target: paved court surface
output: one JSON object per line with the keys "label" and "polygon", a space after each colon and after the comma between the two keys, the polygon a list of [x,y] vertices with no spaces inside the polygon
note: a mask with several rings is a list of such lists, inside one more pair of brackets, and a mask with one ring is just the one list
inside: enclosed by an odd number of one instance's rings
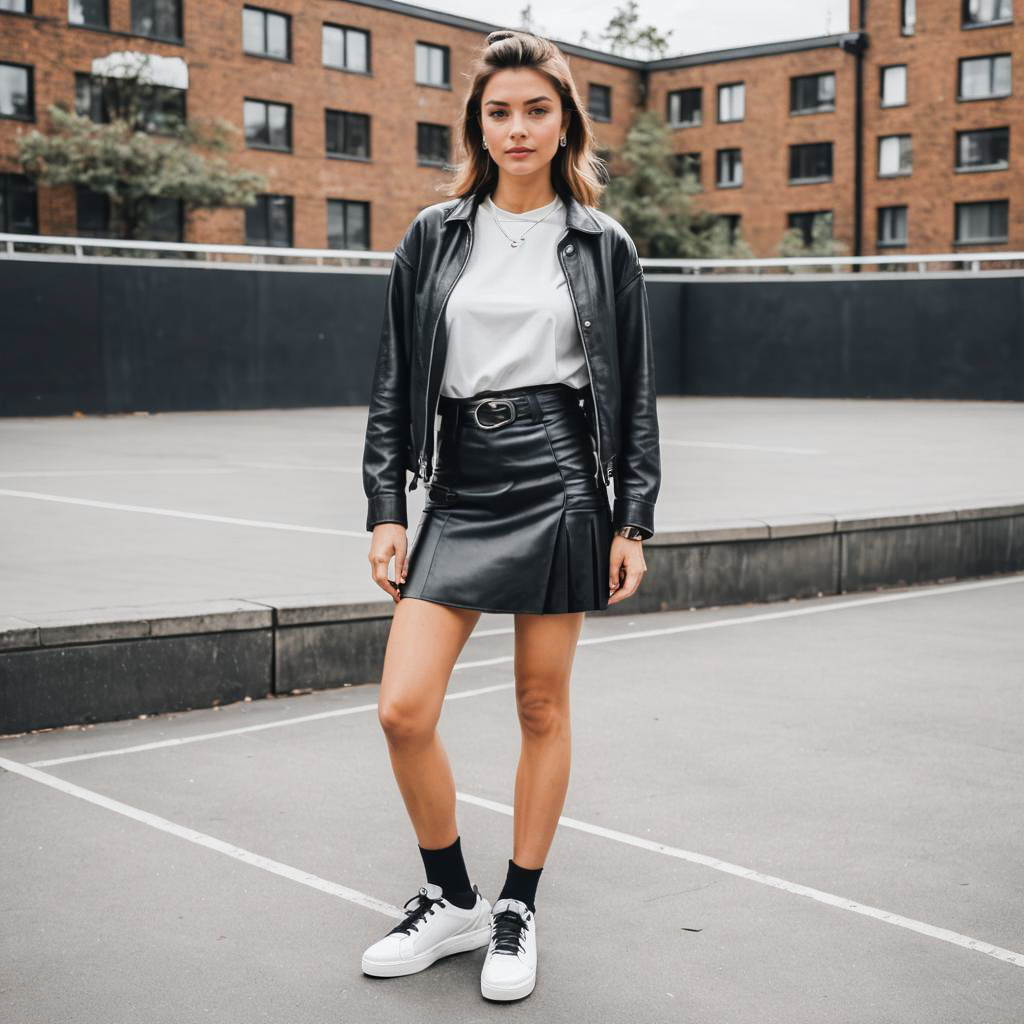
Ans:
{"label": "paved court surface", "polygon": [[[394,925],[400,907],[422,882],[422,868],[376,717],[377,686],[362,686],[83,728],[73,727],[0,741],[0,894],[4,915],[0,1020],[21,1024],[324,1022],[484,1021],[509,1012],[525,1022],[623,1021],[749,1024],[1019,1024],[1024,1000],[1021,837],[1024,818],[1024,574],[876,594],[586,621],[573,673],[573,768],[567,802],[538,890],[539,986],[513,1010],[485,1002],[478,992],[483,949],[453,957],[407,979],[370,979],[358,968],[362,949]],[[494,900],[511,850],[510,804],[519,742],[512,686],[512,616],[483,616],[453,675],[439,726],[456,774],[458,823],[472,878]]]}
{"label": "paved court surface", "polygon": [[[329,592],[333,600],[387,600],[370,576],[360,467],[367,410],[364,406],[297,410],[12,419],[0,419],[0,615],[21,616],[66,609]],[[956,507],[1021,499],[1024,494],[1024,407],[1022,403],[669,397],[659,400],[664,480],[656,520],[659,532],[690,522],[787,513],[829,513],[935,503]],[[423,487],[408,494],[411,530],[422,508]]]}

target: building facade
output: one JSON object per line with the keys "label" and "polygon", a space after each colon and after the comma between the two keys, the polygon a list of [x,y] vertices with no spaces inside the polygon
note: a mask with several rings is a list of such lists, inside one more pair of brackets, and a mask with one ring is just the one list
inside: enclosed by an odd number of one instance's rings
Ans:
{"label": "building facade", "polygon": [[[102,122],[117,108],[116,57],[151,55],[155,76],[139,124],[157,134],[180,118],[224,119],[238,128],[232,163],[265,174],[270,186],[254,208],[192,212],[187,218],[174,200],[151,204],[149,237],[201,242],[383,250],[393,247],[419,208],[442,199],[454,150],[454,126],[467,82],[465,70],[492,24],[385,0],[261,0],[257,3],[185,0],[0,0],[0,231],[54,235],[116,234],[107,201],[84,188],[37,188],[18,170],[17,132],[46,125],[49,104],[64,104]],[[1023,15],[1005,0],[851,0],[851,32],[651,61],[635,60],[562,43],[603,152],[614,158],[638,109],[655,111],[665,119],[678,172],[692,171],[701,183],[697,204],[724,217],[758,257],[776,255],[782,233],[794,227],[809,239],[818,221],[851,253],[1024,250],[1024,105],[1012,71],[1024,53]]]}

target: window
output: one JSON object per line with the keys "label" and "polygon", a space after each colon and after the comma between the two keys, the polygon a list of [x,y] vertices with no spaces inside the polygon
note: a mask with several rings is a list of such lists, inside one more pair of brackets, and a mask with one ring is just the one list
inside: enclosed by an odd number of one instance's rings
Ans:
{"label": "window", "polygon": [[417,123],[417,162],[422,165],[443,166],[448,165],[450,150],[450,129],[448,125]]}
{"label": "window", "polygon": [[903,175],[911,173],[912,167],[912,148],[910,135],[893,135],[879,138],[878,155],[878,177]]}
{"label": "window", "polygon": [[329,155],[365,159],[370,159],[370,124],[369,115],[328,109],[325,113],[326,151]]}
{"label": "window", "polygon": [[449,74],[450,54],[449,47],[425,43],[417,42],[415,52],[415,83],[440,87],[450,87]]}
{"label": "window", "polygon": [[244,103],[244,116],[246,143],[249,148],[261,148],[290,151],[292,143],[291,122],[291,105],[272,102],[246,99]]}
{"label": "window", "polygon": [[962,27],[966,28],[993,24],[1010,22],[1013,18],[1013,5],[1012,0],[963,0],[962,7]]}
{"label": "window", "polygon": [[1001,55],[959,59],[959,90],[958,99],[966,100],[1007,96],[1011,94],[1011,55]]}
{"label": "window", "polygon": [[744,120],[745,93],[744,82],[722,85],[718,87],[718,122],[740,121]]}
{"label": "window", "polygon": [[327,199],[328,223],[328,249],[350,249],[369,250],[369,202],[363,201]]}
{"label": "window", "polygon": [[798,230],[801,234],[804,246],[808,247],[813,244],[815,231],[824,231],[828,237],[832,237],[832,210],[824,211],[797,212],[788,214],[787,221],[788,228]]}
{"label": "window", "polygon": [[589,87],[588,114],[597,121],[607,122],[611,120],[611,87],[590,82]]}
{"label": "window", "polygon": [[674,128],[690,126],[699,126],[702,122],[702,89],[698,87],[672,91],[667,94],[667,117],[670,127]]}
{"label": "window", "polygon": [[729,245],[735,245],[739,238],[742,218],[740,214],[727,214],[719,214],[719,219],[726,224],[727,236]]}
{"label": "window", "polygon": [[833,170],[833,144],[828,142],[789,145],[789,183],[815,182],[831,181]]}
{"label": "window", "polygon": [[790,79],[790,114],[801,114],[835,110],[835,72],[828,72],[809,75],[795,76]]}
{"label": "window", "polygon": [[690,175],[700,184],[701,178],[701,152],[688,152],[672,154],[672,164],[674,173],[679,177]]}
{"label": "window", "polygon": [[182,33],[181,0],[131,0],[131,16],[132,32],[142,36],[173,41],[182,41]]}
{"label": "window", "polygon": [[0,62],[0,118],[6,118],[30,121],[34,119],[33,69],[28,66]]}
{"label": "window", "polygon": [[68,20],[70,24],[98,28],[109,28],[108,0],[68,0]]}
{"label": "window", "polygon": [[907,65],[894,65],[880,68],[880,105],[884,107],[901,106],[907,104]]}
{"label": "window", "polygon": [[291,60],[290,39],[290,16],[249,6],[243,8],[243,49],[246,54],[285,60]]}
{"label": "window", "polygon": [[963,131],[957,133],[956,144],[956,167],[957,171],[1007,169],[1009,165],[1009,127],[1004,126],[990,129]]}
{"label": "window", "polygon": [[0,173],[0,231],[19,234],[38,234],[37,192],[35,183],[25,175],[14,173]]}
{"label": "window", "polygon": [[370,34],[362,30],[324,23],[322,33],[322,62],[324,66],[360,73],[369,73],[370,69],[369,55],[370,49]]}
{"label": "window", "polygon": [[716,154],[716,183],[718,187],[735,187],[741,185],[743,179],[741,150],[737,147],[727,149],[719,149]]}
{"label": "window", "polygon": [[31,5],[30,0],[0,0],[0,12],[6,12],[27,14],[31,14]]}
{"label": "window", "polygon": [[291,196],[267,194],[256,196],[256,204],[245,207],[245,244],[269,246],[291,247],[293,234],[293,200]]}
{"label": "window", "polygon": [[910,35],[914,34],[916,21],[916,0],[902,0],[901,7],[901,34],[906,35]]}
{"label": "window", "polygon": [[977,243],[1006,242],[1008,234],[1008,199],[976,202],[957,203],[955,207],[955,242],[964,244]]}
{"label": "window", "polygon": [[87,73],[75,73],[75,111],[97,123],[107,123],[115,119],[126,119],[134,115],[135,129],[160,134],[172,134],[184,124],[186,119],[186,91],[170,87],[145,84],[112,77],[94,76]]}
{"label": "window", "polygon": [[[83,185],[76,185],[76,215],[77,231],[80,236],[108,238],[123,237],[123,225],[114,214],[109,196],[104,193],[96,192]],[[138,227],[137,238],[155,241],[184,241],[184,205],[181,200],[167,197],[152,197],[143,203],[142,222]]]}
{"label": "window", "polygon": [[887,246],[904,246],[907,242],[907,206],[903,205],[878,208],[877,243],[878,247]]}

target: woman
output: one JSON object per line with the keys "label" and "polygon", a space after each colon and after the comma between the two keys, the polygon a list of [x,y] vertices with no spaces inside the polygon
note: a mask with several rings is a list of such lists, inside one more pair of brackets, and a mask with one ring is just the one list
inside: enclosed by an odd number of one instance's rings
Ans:
{"label": "woman", "polygon": [[[646,571],[642,541],[652,535],[660,466],[650,322],[644,280],[635,245],[618,222],[593,207],[603,188],[590,124],[562,52],[529,32],[493,31],[472,68],[472,81],[458,127],[466,157],[448,191],[458,197],[421,209],[394,253],[362,458],[374,579],[396,601],[380,684],[379,713],[394,772],[417,836],[427,882],[406,905],[406,918],[363,953],[362,971],[379,977],[411,974],[452,953],[488,945],[481,976],[482,995],[502,1001],[527,996],[535,986],[537,954],[535,891],[566,795],[570,764],[569,677],[583,616],[632,596]],[[515,787],[514,847],[503,888],[492,907],[468,877],[455,820],[455,791],[448,759],[435,730],[452,667],[483,611],[515,614],[515,683],[522,747]],[[425,484],[425,506],[412,546],[406,547],[406,469]],[[605,489],[610,476],[616,485],[613,511]]]}

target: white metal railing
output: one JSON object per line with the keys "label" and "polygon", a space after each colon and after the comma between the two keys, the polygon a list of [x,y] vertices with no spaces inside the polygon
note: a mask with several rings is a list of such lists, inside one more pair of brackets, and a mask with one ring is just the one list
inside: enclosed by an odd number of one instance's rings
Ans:
{"label": "white metal railing", "polygon": [[[65,259],[69,257],[93,260],[104,253],[115,258],[170,259],[175,257],[192,261],[197,265],[232,263],[262,267],[285,264],[343,269],[353,266],[391,263],[393,251],[320,249],[246,245],[182,243],[69,236],[48,236],[0,233],[0,258]],[[814,256],[720,259],[640,258],[645,270],[670,273],[699,274],[748,270],[756,274],[772,268],[779,272],[790,272],[805,268],[822,268],[834,271],[855,267],[876,267],[881,272],[889,272],[884,268],[915,269],[923,274],[931,266],[941,264],[980,273],[984,265],[999,264],[1005,269],[1024,269],[1024,252],[990,252],[927,254],[882,253],[860,256]]]}

